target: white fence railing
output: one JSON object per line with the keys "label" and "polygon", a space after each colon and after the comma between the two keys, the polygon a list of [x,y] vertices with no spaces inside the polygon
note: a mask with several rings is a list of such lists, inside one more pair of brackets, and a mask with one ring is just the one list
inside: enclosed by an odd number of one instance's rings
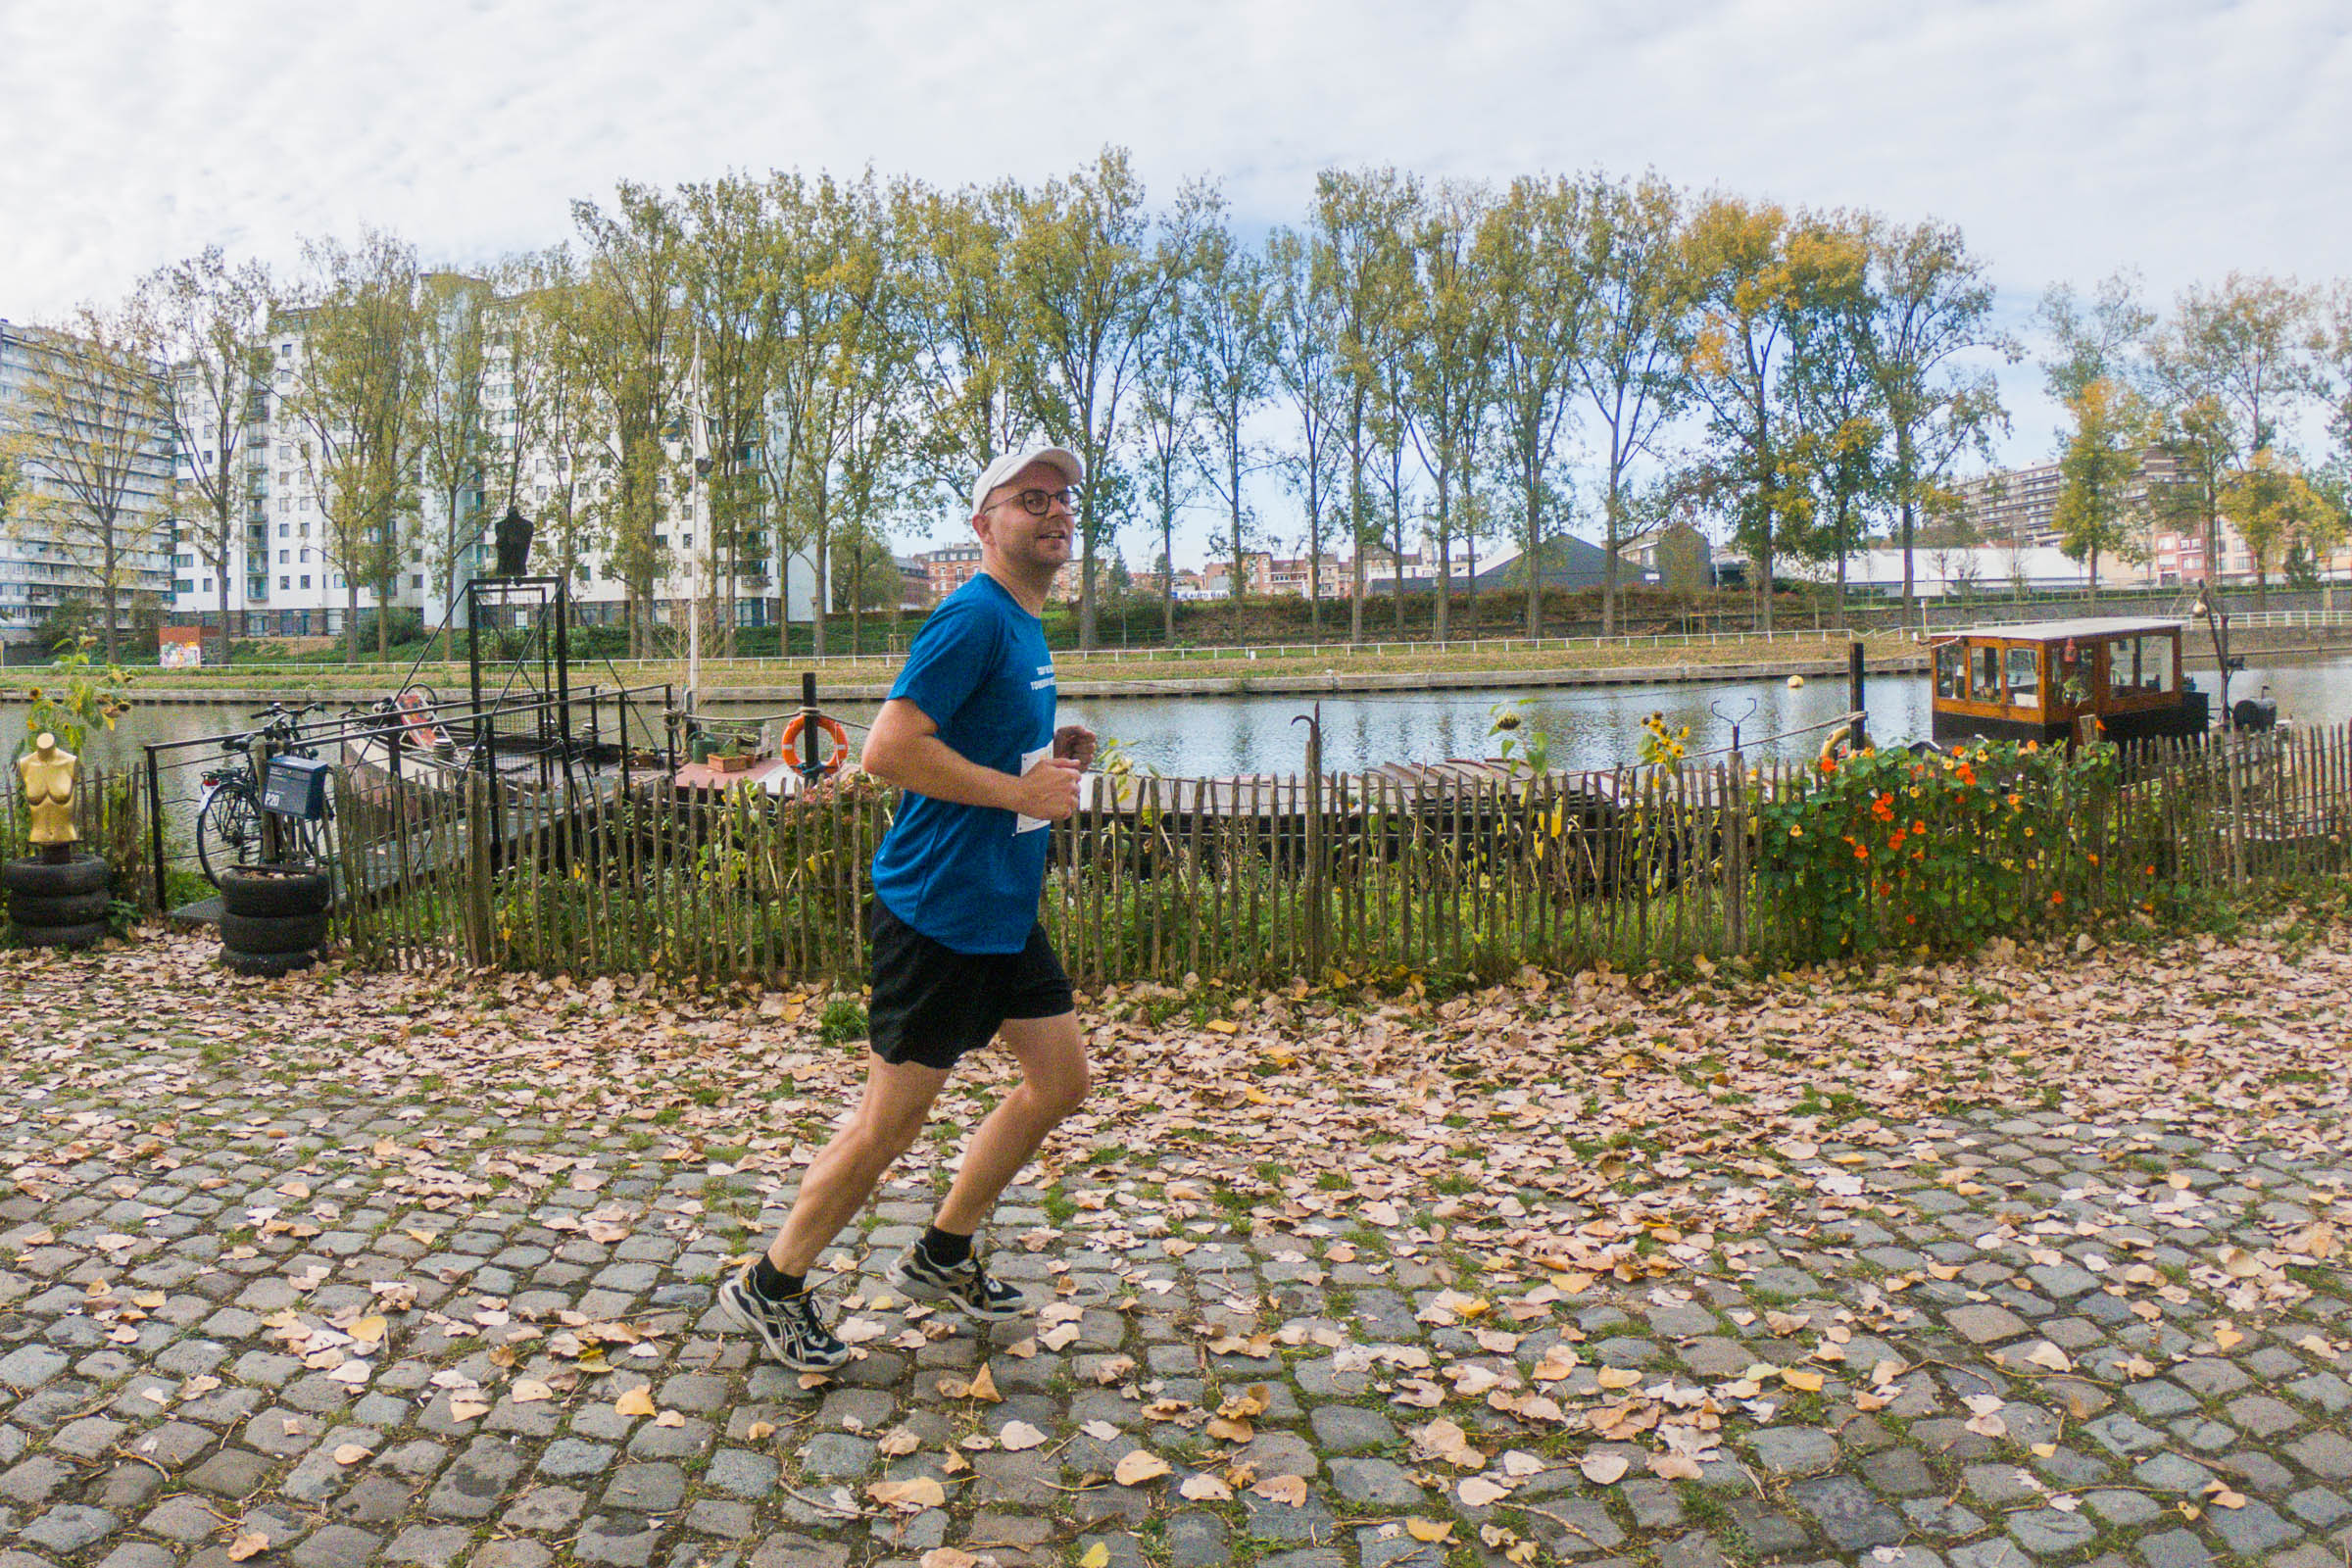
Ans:
{"label": "white fence railing", "polygon": [[[1357,659],[1417,655],[1567,652],[1580,650],[1829,643],[1844,644],[1861,632],[1808,627],[1768,631],[1664,633],[1600,636],[1348,643],[1336,642],[1260,645],[1218,645],[1056,651],[1060,660],[1141,663],[1174,663],[1316,658]],[[905,655],[902,649],[888,653],[770,656],[725,660],[707,656],[701,661],[705,672],[796,672],[803,669],[895,669]],[[257,672],[373,676],[408,672],[409,661],[272,662],[233,666]],[[686,663],[683,654],[647,660],[573,656],[572,668],[592,671],[610,668],[625,675],[676,670]],[[466,668],[463,661],[429,661],[416,668],[434,672]]]}

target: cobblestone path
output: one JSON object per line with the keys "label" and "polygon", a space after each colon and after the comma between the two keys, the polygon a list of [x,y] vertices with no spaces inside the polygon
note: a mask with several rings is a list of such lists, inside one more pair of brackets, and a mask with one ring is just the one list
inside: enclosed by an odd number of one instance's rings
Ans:
{"label": "cobblestone path", "polygon": [[[659,1564],[811,1568],[857,1563],[1269,1564],[1269,1568],[1569,1561],[1591,1568],[1816,1562],[1963,1568],[2086,1563],[2344,1568],[2352,1554],[2352,1294],[2332,1238],[2352,1228],[2352,1153],[2324,1137],[2219,1142],[2169,1123],[1988,1110],[1827,1128],[1776,1151],[1687,1162],[1712,1233],[1529,1190],[1562,1234],[1591,1244],[1472,1270],[1449,1249],[1442,1194],[1269,1226],[1168,1179],[1091,1182],[1082,1164],[1010,1195],[992,1230],[994,1267],[1045,1302],[1036,1319],[976,1335],[890,1299],[879,1276],[927,1216],[933,1166],[891,1188],[827,1261],[826,1287],[862,1357],[830,1381],[766,1367],[713,1310],[713,1286],[789,1200],[792,1138],[761,1149],[694,1140],[614,1095],[535,1116],[324,1049],[274,1056],[243,1034],[147,1017],[98,1023],[52,1047],[10,1049],[18,1100],[0,1169],[0,1565]],[[63,965],[13,968],[37,1007]],[[301,1007],[300,982],[266,993],[280,1011]]]}

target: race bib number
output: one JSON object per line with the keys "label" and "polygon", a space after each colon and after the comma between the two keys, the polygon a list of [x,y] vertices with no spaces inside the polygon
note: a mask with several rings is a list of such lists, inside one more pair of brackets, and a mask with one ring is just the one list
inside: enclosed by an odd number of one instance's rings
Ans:
{"label": "race bib number", "polygon": [[[1024,774],[1038,763],[1052,755],[1054,747],[1050,744],[1022,754],[1019,770]],[[1051,824],[1046,819],[1016,813],[1015,835],[1045,828]]]}

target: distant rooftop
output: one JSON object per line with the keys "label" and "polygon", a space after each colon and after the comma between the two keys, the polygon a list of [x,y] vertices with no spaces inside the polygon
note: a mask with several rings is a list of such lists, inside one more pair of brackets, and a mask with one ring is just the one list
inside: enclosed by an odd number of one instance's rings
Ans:
{"label": "distant rooftop", "polygon": [[2000,636],[2014,639],[2048,642],[2069,639],[2091,639],[2179,630],[2187,624],[2184,620],[2114,616],[2043,621],[1985,624],[1937,633],[1936,641],[1972,636]]}

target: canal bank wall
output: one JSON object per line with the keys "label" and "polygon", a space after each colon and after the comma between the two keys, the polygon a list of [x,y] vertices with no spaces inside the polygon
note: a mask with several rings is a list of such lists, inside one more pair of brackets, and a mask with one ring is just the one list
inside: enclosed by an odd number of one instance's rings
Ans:
{"label": "canal bank wall", "polygon": [[[1553,668],[1425,671],[1406,670],[1298,672],[1061,681],[1061,698],[1093,700],[1397,694],[1642,685],[1715,685],[1777,679],[1846,675],[1848,665],[1843,644],[1809,644],[1812,651],[1787,658],[1727,663],[1665,662],[1622,665],[1565,665]],[[132,701],[142,706],[264,706],[271,702],[320,701],[333,705],[363,705],[386,695],[381,686],[345,691],[328,688],[303,692],[190,684],[133,688]],[[2248,660],[2324,656],[2352,649],[2352,627],[2284,627],[2232,631],[2231,653]],[[798,708],[802,694],[795,684],[714,685],[702,694],[703,703]],[[1868,660],[1867,671],[1873,678],[1926,673],[1931,663],[1925,646]],[[888,695],[889,681],[826,683],[819,697],[831,703],[881,703]],[[2191,637],[2182,650],[2190,668],[2212,668],[2211,648]],[[585,688],[590,669],[575,670],[575,689]]]}

